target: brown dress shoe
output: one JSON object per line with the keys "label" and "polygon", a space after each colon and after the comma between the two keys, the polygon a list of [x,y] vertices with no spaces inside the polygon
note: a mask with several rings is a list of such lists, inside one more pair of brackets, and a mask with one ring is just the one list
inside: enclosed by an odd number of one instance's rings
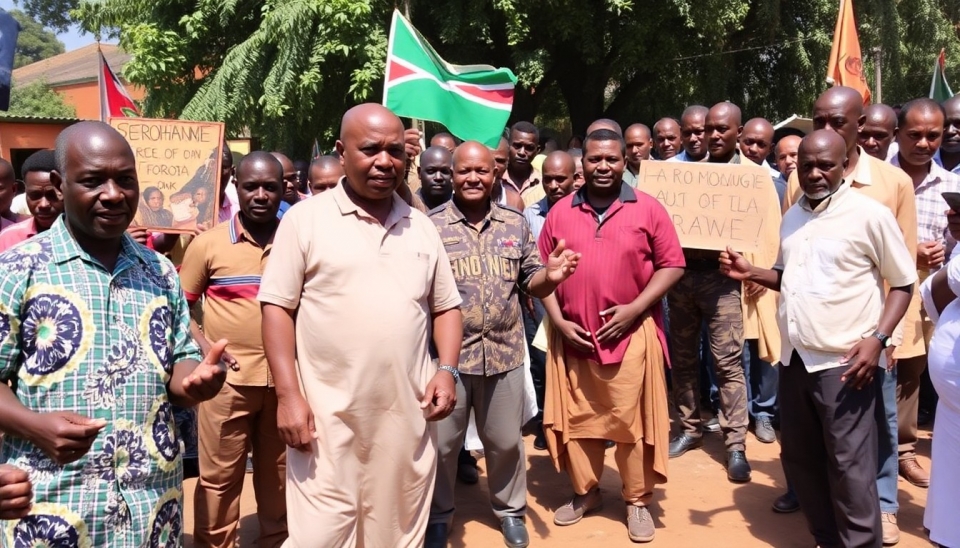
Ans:
{"label": "brown dress shoe", "polygon": [[923,488],[928,488],[930,483],[930,476],[919,464],[915,458],[910,458],[899,461],[899,474],[907,481],[915,486]]}
{"label": "brown dress shoe", "polygon": [[881,513],[882,527],[882,542],[883,546],[892,546],[898,544],[900,540],[900,531],[897,522],[897,518],[895,514],[891,513]]}
{"label": "brown dress shoe", "polygon": [[572,525],[579,522],[585,514],[598,510],[602,507],[602,500],[599,489],[594,489],[584,495],[575,495],[568,503],[561,507],[555,512],[554,523],[559,526],[563,526]]}

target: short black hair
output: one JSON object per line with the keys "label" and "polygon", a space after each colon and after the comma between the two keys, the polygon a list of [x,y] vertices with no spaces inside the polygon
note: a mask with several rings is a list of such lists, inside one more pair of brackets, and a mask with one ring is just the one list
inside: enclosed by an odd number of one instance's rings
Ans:
{"label": "short black hair", "polygon": [[945,120],[946,114],[944,107],[939,103],[932,99],[923,97],[911,100],[904,104],[899,112],[897,117],[898,127],[904,128],[908,114],[913,110],[918,108],[928,112],[933,111],[939,111]]}
{"label": "short black hair", "polygon": [[241,158],[236,167],[236,170],[238,177],[245,165],[251,162],[268,164],[276,170],[278,174],[278,180],[283,180],[283,167],[280,161],[272,153],[265,151],[254,151]]}
{"label": "short black hair", "polygon": [[538,128],[532,123],[525,121],[520,121],[513,124],[510,129],[511,133],[511,138],[513,132],[528,134],[533,134],[535,142],[539,143],[540,135]]}
{"label": "short black hair", "polygon": [[56,170],[55,155],[53,150],[40,150],[29,156],[24,162],[21,167],[21,179],[26,179],[27,174],[33,172],[50,172]]}
{"label": "short black hair", "polygon": [[604,141],[614,141],[618,142],[620,146],[621,154],[625,155],[626,149],[626,145],[622,136],[614,131],[607,129],[599,129],[588,134],[583,143],[583,151],[587,149],[589,143],[595,141],[599,142]]}

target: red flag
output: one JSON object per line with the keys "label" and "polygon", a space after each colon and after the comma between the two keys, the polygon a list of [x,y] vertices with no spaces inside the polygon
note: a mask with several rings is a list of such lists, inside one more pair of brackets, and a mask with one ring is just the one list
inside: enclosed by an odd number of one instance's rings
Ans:
{"label": "red flag", "polygon": [[102,122],[111,117],[139,117],[140,113],[132,99],[126,91],[124,86],[108,65],[101,51],[98,50],[100,67],[99,76],[100,109]]}

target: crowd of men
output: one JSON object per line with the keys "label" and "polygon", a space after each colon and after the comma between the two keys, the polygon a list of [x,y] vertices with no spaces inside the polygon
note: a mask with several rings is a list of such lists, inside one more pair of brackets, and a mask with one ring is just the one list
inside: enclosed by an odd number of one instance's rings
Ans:
{"label": "crowd of men", "polygon": [[[10,163],[0,162],[0,516],[2,539],[11,546],[181,546],[183,532],[183,476],[199,476],[194,495],[194,543],[225,548],[237,543],[243,478],[252,471],[262,547],[445,547],[455,512],[456,482],[478,482],[476,462],[464,445],[471,419],[482,445],[491,507],[508,547],[527,547],[525,432],[569,479],[571,496],[553,515],[556,526],[571,526],[603,504],[599,486],[606,450],[612,449],[622,483],[627,536],[636,543],[654,540],[653,486],[666,481],[668,462],[702,446],[705,431],[722,433],[730,482],[752,480],[745,444],[750,426],[759,442],[775,443],[779,427],[788,492],[771,503],[775,512],[803,511],[818,547],[873,547],[899,542],[897,476],[923,488],[931,481],[916,459],[918,409],[931,326],[914,287],[943,266],[955,248],[942,192],[960,192],[960,99],[864,107],[856,90],[834,86],[813,104],[813,133],[779,136],[767,119],[748,119],[731,103],[691,107],[650,127],[598,119],[565,152],[528,122],[514,123],[494,148],[439,132],[422,151],[419,135],[381,105],[361,104],[344,114],[335,154],[297,163],[280,153],[252,152],[237,162],[224,150],[217,223],[188,236],[158,233],[132,223],[141,198],[133,153],[124,139],[106,124],[83,121],[61,132],[54,150],[37,152],[21,166],[22,198]],[[684,248],[666,208],[644,191],[641,166],[650,160],[761,165],[771,176],[768,214],[780,225],[780,247],[774,254]],[[529,382],[537,413],[525,421]]]}

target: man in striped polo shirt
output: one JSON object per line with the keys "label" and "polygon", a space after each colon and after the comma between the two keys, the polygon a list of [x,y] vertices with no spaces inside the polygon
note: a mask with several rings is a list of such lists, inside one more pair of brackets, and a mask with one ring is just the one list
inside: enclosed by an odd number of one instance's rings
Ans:
{"label": "man in striped polo shirt", "polygon": [[212,342],[224,337],[231,341],[223,360],[229,365],[226,383],[216,397],[200,405],[198,417],[200,478],[196,488],[194,506],[195,540],[199,545],[224,548],[235,546],[239,527],[241,490],[243,485],[248,444],[253,448],[254,482],[260,528],[259,547],[279,547],[287,537],[285,495],[285,445],[279,436],[277,425],[277,397],[265,355],[260,328],[260,307],[256,297],[278,223],[277,214],[284,191],[283,168],[279,160],[265,152],[253,152],[242,159],[237,166],[236,179],[239,212],[229,220],[197,236],[187,249],[181,268],[181,281],[188,300],[192,304],[203,296],[203,327],[191,322],[194,337],[205,354]]}

